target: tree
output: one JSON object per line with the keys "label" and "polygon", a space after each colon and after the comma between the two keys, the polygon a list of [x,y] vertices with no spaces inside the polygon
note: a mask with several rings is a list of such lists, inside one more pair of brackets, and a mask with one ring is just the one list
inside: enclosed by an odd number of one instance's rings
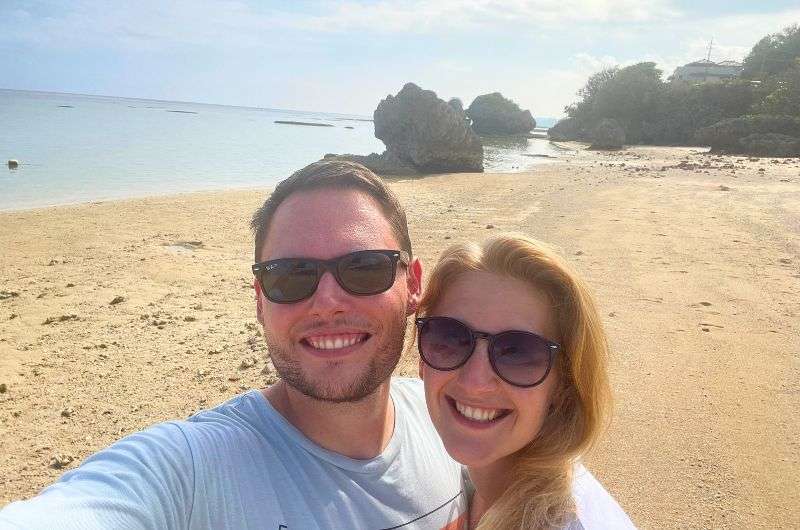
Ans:
{"label": "tree", "polygon": [[784,72],[792,66],[800,55],[800,26],[796,24],[786,28],[781,32],[765,36],[752,49],[744,61],[744,67],[742,76],[748,79],[762,80]]}

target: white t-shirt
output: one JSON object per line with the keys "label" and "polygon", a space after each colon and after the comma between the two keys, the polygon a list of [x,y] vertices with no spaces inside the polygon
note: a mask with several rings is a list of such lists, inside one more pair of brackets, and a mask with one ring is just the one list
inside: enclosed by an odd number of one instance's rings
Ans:
{"label": "white t-shirt", "polygon": [[578,465],[575,469],[572,491],[576,505],[578,518],[566,529],[571,530],[623,530],[636,529],[627,515],[615,500],[583,465]]}
{"label": "white t-shirt", "polygon": [[459,465],[448,456],[428,416],[420,379],[392,379],[391,394],[396,410],[395,430],[389,443],[380,456],[367,460],[350,459],[316,445],[282,417],[256,389],[193,416],[189,420],[165,422],[136,433],[89,457],[81,466],[64,474],[61,479],[30,500],[11,503],[0,512],[0,530],[199,529],[230,530],[441,529],[454,522],[468,509]]}

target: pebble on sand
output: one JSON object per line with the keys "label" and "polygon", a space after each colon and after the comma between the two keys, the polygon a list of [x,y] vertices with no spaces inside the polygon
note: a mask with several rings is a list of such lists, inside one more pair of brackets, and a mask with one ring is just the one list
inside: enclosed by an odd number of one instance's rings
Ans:
{"label": "pebble on sand", "polygon": [[51,456],[50,463],[50,467],[56,469],[60,469],[65,467],[76,459],[72,456],[67,454],[57,453]]}
{"label": "pebble on sand", "polygon": [[125,301],[125,298],[122,296],[117,296],[112,300],[110,301],[109,305],[115,305],[121,303]]}
{"label": "pebble on sand", "polygon": [[7,391],[7,384],[5,383],[0,383],[0,393],[6,393]]}
{"label": "pebble on sand", "polygon": [[75,320],[79,320],[78,316],[74,314],[69,315],[64,315],[57,317],[48,317],[41,325],[47,325],[58,322],[62,322]]}

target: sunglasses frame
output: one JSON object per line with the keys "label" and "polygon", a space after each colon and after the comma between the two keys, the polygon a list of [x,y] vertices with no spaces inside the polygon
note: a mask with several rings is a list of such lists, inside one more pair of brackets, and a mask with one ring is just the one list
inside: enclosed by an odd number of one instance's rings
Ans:
{"label": "sunglasses frame", "polygon": [[[495,374],[506,383],[519,388],[531,388],[539,385],[545,381],[552,369],[556,353],[560,350],[561,345],[533,332],[518,330],[507,330],[494,334],[476,330],[455,318],[443,316],[431,316],[429,317],[419,317],[415,319],[418,333],[417,344],[420,356],[427,365],[436,370],[443,371],[454,371],[465,365],[474,353],[477,345],[477,339],[482,338],[488,342],[487,353],[490,364]],[[548,366],[543,376],[537,381],[531,384],[521,384],[510,381],[499,372],[496,363],[494,351],[494,345],[497,338],[509,333],[520,333],[533,336],[542,341],[548,348]],[[460,363],[450,368],[439,368],[430,363],[423,353],[422,344],[422,334],[423,328],[430,320],[445,320],[457,323],[462,326],[469,332],[471,341],[470,351]]]}
{"label": "sunglasses frame", "polygon": [[[369,249],[348,253],[328,260],[302,257],[282,258],[260,262],[252,265],[252,271],[258,281],[262,291],[267,299],[274,303],[283,304],[297,303],[307,299],[314,295],[321,279],[325,272],[330,272],[340,287],[349,294],[356,296],[373,296],[389,290],[394,284],[396,277],[398,261],[407,267],[410,262],[410,255],[404,250]],[[348,288],[342,281],[338,267],[341,260],[360,254],[379,254],[389,257],[391,261],[391,279],[386,288],[375,292],[367,293],[357,293]],[[275,300],[269,296],[263,282],[263,273],[268,271],[270,267],[276,266],[289,261],[304,261],[314,264],[316,268],[316,277],[313,287],[307,295],[299,299],[286,301]]]}

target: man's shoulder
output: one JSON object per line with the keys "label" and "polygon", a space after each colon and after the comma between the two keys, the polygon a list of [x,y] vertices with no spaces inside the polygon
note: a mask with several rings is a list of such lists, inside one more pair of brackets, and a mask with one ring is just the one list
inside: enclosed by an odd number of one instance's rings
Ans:
{"label": "man's shoulder", "polygon": [[424,397],[424,390],[423,381],[419,378],[400,376],[393,376],[391,379],[391,385],[393,389],[397,389],[403,391],[412,393],[416,395]]}
{"label": "man's shoulder", "polygon": [[573,495],[576,504],[580,526],[576,527],[591,530],[603,528],[613,528],[623,530],[636,528],[618,503],[596,478],[581,464],[575,466],[575,472],[573,480]]}
{"label": "man's shoulder", "polygon": [[427,415],[427,409],[425,401],[424,386],[422,380],[417,378],[405,377],[392,377],[391,382],[391,393],[396,404],[401,408],[407,408],[416,413],[424,411]]}

